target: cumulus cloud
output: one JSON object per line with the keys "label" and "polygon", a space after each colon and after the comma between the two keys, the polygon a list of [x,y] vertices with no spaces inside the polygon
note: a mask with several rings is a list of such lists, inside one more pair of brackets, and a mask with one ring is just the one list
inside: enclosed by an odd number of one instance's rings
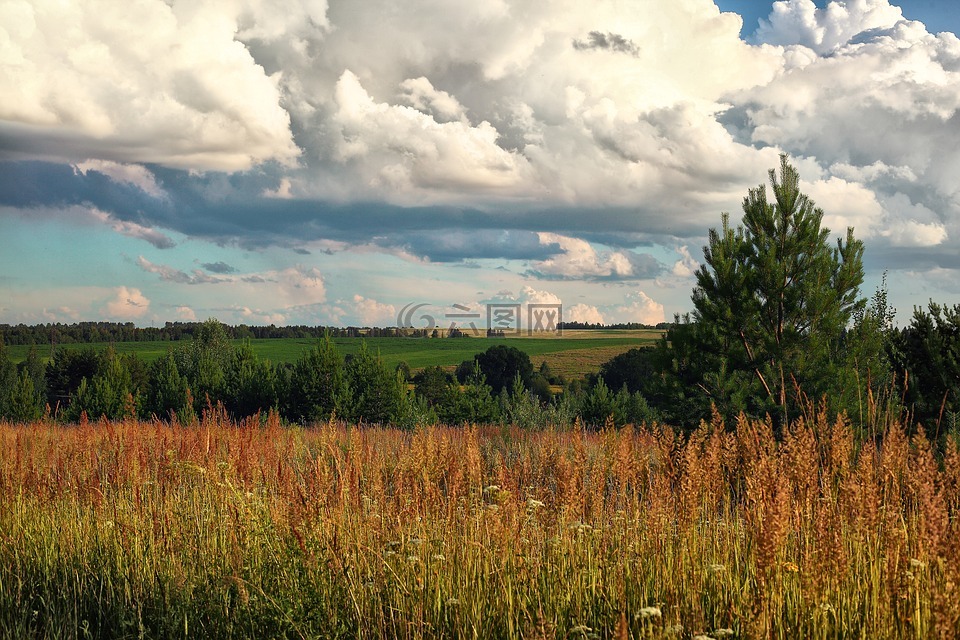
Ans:
{"label": "cumulus cloud", "polygon": [[150,162],[191,169],[239,170],[269,159],[292,164],[300,153],[291,134],[289,116],[282,107],[277,75],[271,78],[236,37],[240,17],[251,13],[226,4],[198,5],[193,3],[144,0],[135,4],[77,0],[67,1],[4,2],[1,24],[4,64],[0,66],[0,91],[5,97],[0,106],[0,154],[71,159],[93,158],[115,162]]}
{"label": "cumulus cloud", "polygon": [[565,321],[576,322],[591,324],[605,324],[604,315],[594,306],[579,303],[564,309],[564,317]]}
{"label": "cumulus cloud", "polygon": [[[616,2],[410,0],[400,10],[392,0],[244,0],[200,5],[180,0],[129,3],[9,0],[0,9],[0,204],[24,221],[47,219],[45,212],[88,211],[79,218],[168,249],[179,235],[252,250],[278,246],[301,251],[327,241],[343,252],[382,252],[403,258],[407,269],[490,267],[558,283],[654,280],[644,291],[666,303],[664,289],[685,287],[698,264],[685,247],[697,247],[723,211],[735,211],[747,188],[761,182],[781,151],[788,151],[835,233],[850,225],[891,268],[954,264],[960,232],[960,40],[951,33],[932,34],[887,0],[847,0],[818,9],[811,0],[777,1],[749,44],[740,39],[740,20],[706,0],[643,3],[642,11]],[[305,289],[309,268],[242,273],[148,263],[139,266],[158,277],[156,287],[197,285],[221,308],[265,318],[316,304],[308,313],[353,314],[355,301],[341,292],[328,305],[323,277]],[[646,307],[639,297],[621,306],[629,316]],[[595,308],[613,322],[619,312],[609,305]],[[677,251],[664,265],[653,257]]]}
{"label": "cumulus cloud", "polygon": [[664,306],[654,300],[641,290],[628,294],[625,304],[613,307],[609,315],[613,317],[612,322],[633,322],[654,325],[665,321]]}
{"label": "cumulus cloud", "polygon": [[520,183],[527,168],[525,159],[497,146],[497,130],[485,120],[474,127],[464,121],[438,123],[432,116],[412,108],[375,102],[363,87],[356,75],[347,69],[337,83],[335,93],[337,109],[332,121],[339,127],[338,159],[355,167],[371,186],[401,192],[415,188],[465,189],[483,191],[508,188]]}
{"label": "cumulus cloud", "polygon": [[847,44],[855,37],[865,32],[892,27],[904,19],[900,8],[889,4],[888,0],[849,0],[842,2],[831,0],[824,9],[818,8],[813,0],[780,0],[773,3],[772,12],[767,20],[761,19],[755,38],[766,43],[782,45],[802,45],[822,54],[830,52],[838,46]]}
{"label": "cumulus cloud", "polygon": [[144,296],[139,289],[122,286],[115,289],[113,297],[106,301],[101,311],[105,317],[120,321],[128,321],[140,319],[149,311],[150,300]]}
{"label": "cumulus cloud", "polygon": [[195,312],[191,307],[184,305],[175,307],[176,319],[187,322],[194,322],[198,320]]}
{"label": "cumulus cloud", "polygon": [[546,246],[557,245],[561,252],[553,257],[531,263],[530,274],[541,278],[578,279],[583,280],[604,279],[651,278],[661,270],[661,265],[649,255],[625,251],[598,252],[591,243],[581,239],[568,237],[552,233],[539,233],[540,242]]}
{"label": "cumulus cloud", "polygon": [[396,309],[394,305],[381,303],[373,299],[367,298],[356,294],[353,298],[350,306],[354,316],[365,326],[388,326],[396,324]]}
{"label": "cumulus cloud", "polygon": [[676,250],[680,256],[679,260],[675,262],[671,271],[672,275],[682,278],[687,278],[693,276],[699,268],[700,264],[691,254],[687,246],[679,246]]}

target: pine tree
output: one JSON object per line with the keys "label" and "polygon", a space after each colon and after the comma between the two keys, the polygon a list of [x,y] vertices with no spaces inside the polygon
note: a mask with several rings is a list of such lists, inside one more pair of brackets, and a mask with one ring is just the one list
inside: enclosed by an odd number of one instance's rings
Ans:
{"label": "pine tree", "polygon": [[687,333],[702,354],[697,388],[730,417],[741,410],[756,414],[771,413],[782,422],[789,419],[799,391],[814,399],[833,391],[833,377],[837,364],[837,351],[852,315],[866,303],[858,295],[863,278],[863,243],[854,238],[852,229],[832,248],[829,242],[830,231],[822,226],[824,212],[799,190],[799,174],[783,155],[779,174],[769,171],[773,202],[768,201],[765,186],[750,189],[743,203],[743,225],[732,229],[726,214],[720,230],[710,229],[708,246],[704,248],[705,262],[696,274],[697,284],[693,294],[695,331]]}
{"label": "pine tree", "polygon": [[310,350],[302,354],[294,366],[290,377],[289,408],[290,418],[302,422],[326,421],[335,415],[343,416],[348,396],[348,389],[344,359],[330,339],[328,334]]}

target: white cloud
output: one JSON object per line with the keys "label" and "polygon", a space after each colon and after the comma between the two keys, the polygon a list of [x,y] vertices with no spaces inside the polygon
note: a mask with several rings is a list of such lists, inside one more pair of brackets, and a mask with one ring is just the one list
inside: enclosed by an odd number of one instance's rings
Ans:
{"label": "white cloud", "polygon": [[672,275],[682,278],[688,278],[694,275],[700,266],[699,262],[693,258],[687,246],[679,246],[676,250],[680,256],[680,260],[676,261],[671,271]]}
{"label": "white cloud", "polygon": [[664,306],[651,298],[641,290],[627,295],[627,304],[614,307],[608,315],[612,317],[611,323],[624,322],[635,322],[650,325],[655,325],[665,321]]}
{"label": "white cloud", "polygon": [[197,320],[196,312],[189,306],[181,305],[182,306],[177,306],[175,310],[177,319],[183,321],[189,322],[193,322]]}
{"label": "white cloud", "polygon": [[461,120],[465,120],[465,110],[458,100],[445,91],[435,89],[429,79],[422,77],[408,79],[401,83],[402,99],[417,110],[431,115],[439,122]]}
{"label": "white cloud", "polygon": [[341,162],[350,163],[371,186],[399,192],[420,188],[487,191],[508,188],[520,182],[526,169],[526,160],[497,146],[498,133],[486,120],[475,127],[464,121],[439,123],[431,116],[413,108],[376,102],[366,91],[355,74],[347,69],[337,83],[335,95],[338,109],[333,119],[339,130],[338,157]]}
{"label": "white cloud", "polygon": [[[266,324],[280,324],[293,314],[326,301],[326,286],[322,273],[316,268],[299,265],[283,269],[244,273],[232,273],[213,276],[200,269],[187,272],[168,265],[154,263],[140,255],[135,263],[144,271],[159,276],[160,280],[171,285],[192,285],[202,288],[202,306],[212,310],[226,310],[239,322]],[[195,313],[189,306],[177,306],[178,317]]]}
{"label": "white cloud", "polygon": [[867,30],[892,27],[904,18],[901,9],[889,4],[888,0],[847,0],[842,2],[830,1],[825,8],[819,10],[813,0],[780,0],[773,3],[772,12],[767,20],[761,19],[755,38],[762,42],[781,45],[803,45],[821,54],[828,53],[837,47],[846,44],[853,37]]}
{"label": "white cloud", "polygon": [[61,306],[54,309],[43,309],[41,314],[45,322],[50,322],[54,323],[61,322],[76,322],[81,320],[81,315],[77,310],[67,306]]}
{"label": "white cloud", "polygon": [[156,198],[163,198],[167,195],[157,183],[153,174],[143,166],[136,164],[125,164],[106,160],[88,159],[74,165],[75,170],[83,174],[93,171],[106,175],[116,182],[132,185],[137,187],[145,193]]}
{"label": "white cloud", "polygon": [[263,325],[281,325],[285,324],[287,320],[287,316],[282,313],[259,309],[260,308],[252,309],[248,307],[235,307],[231,310],[239,317],[240,321],[246,324]]}
{"label": "white cloud", "polygon": [[[7,1],[0,6],[0,159],[63,158],[85,174],[94,170],[166,203],[175,213],[93,210],[93,204],[60,205],[73,219],[111,226],[117,233],[172,247],[166,229],[299,245],[328,242],[353,255],[392,252],[406,261],[396,280],[412,271],[446,268],[425,261],[430,251],[408,240],[423,228],[422,211],[376,217],[380,204],[453,206],[437,211],[437,235],[455,226],[465,236],[480,228],[540,231],[541,248],[520,244],[520,233],[504,239],[507,266],[567,284],[578,280],[657,279],[647,292],[666,303],[666,288],[686,288],[697,263],[686,247],[697,247],[721,211],[736,213],[747,188],[762,182],[782,149],[799,166],[805,189],[826,212],[826,222],[836,234],[853,224],[858,237],[902,260],[954,256],[960,235],[960,40],[948,33],[932,35],[887,0],[850,0],[818,10],[810,0],[778,2],[754,46],[739,40],[739,21],[709,0],[625,3],[613,0],[230,0],[222,2],[68,0]],[[352,287],[327,304],[324,278],[306,267],[224,275],[229,286],[198,286],[212,306],[259,317],[356,314]],[[625,232],[679,255],[655,269],[638,262],[638,253],[582,240]],[[222,280],[194,270],[150,263],[140,265],[163,279],[153,285],[212,285]],[[655,315],[657,303],[637,296],[622,305],[583,306],[613,321],[619,315]],[[343,225],[323,205],[328,202],[365,204],[356,226]],[[154,173],[149,162],[193,171],[225,170],[235,175]],[[222,205],[262,197],[262,216]],[[543,257],[543,245],[559,246],[559,254],[541,261],[523,260],[522,251]],[[360,290],[369,305],[386,304],[383,293]],[[22,218],[46,215],[24,208]]]}
{"label": "white cloud", "polygon": [[0,66],[0,132],[31,155],[74,160],[92,158],[118,162],[150,162],[191,169],[240,170],[270,158],[291,165],[300,153],[291,135],[288,113],[280,106],[279,76],[269,77],[243,44],[234,39],[241,14],[250,14],[225,4],[169,3],[159,0],[117,3],[106,0],[40,0],[25,2],[5,2],[0,39],[4,64]]}
{"label": "white cloud", "polygon": [[517,300],[523,304],[562,304],[561,298],[554,293],[544,290],[537,290],[525,284],[520,290]]}
{"label": "white cloud", "polygon": [[353,316],[357,318],[363,326],[391,326],[396,324],[396,308],[391,304],[384,304],[372,299],[366,298],[360,295],[355,295],[352,300],[352,308]]}
{"label": "white cloud", "polygon": [[122,286],[115,289],[113,297],[106,302],[100,311],[104,316],[119,321],[128,321],[140,319],[148,312],[150,305],[150,300],[144,296],[139,289]]}
{"label": "white cloud", "polygon": [[579,303],[568,308],[565,308],[563,313],[565,321],[586,323],[589,324],[605,324],[604,315],[594,306]]}
{"label": "white cloud", "polygon": [[594,277],[617,276],[623,277],[633,275],[633,267],[628,257],[623,252],[610,252],[601,254],[587,241],[551,233],[539,233],[541,245],[557,244],[563,252],[560,254],[532,264],[534,272],[541,275],[584,279]]}

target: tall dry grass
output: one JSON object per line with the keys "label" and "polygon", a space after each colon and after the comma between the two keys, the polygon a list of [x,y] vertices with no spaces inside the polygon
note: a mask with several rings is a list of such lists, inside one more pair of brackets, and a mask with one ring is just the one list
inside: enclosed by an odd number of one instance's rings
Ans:
{"label": "tall dry grass", "polygon": [[764,638],[945,638],[960,636],[960,453],[953,442],[939,460],[928,442],[893,426],[878,444],[856,445],[850,425],[821,416],[794,424],[777,444],[769,424],[744,420],[728,433],[718,419],[686,438],[665,427],[599,432],[529,432],[508,428],[438,428],[413,432],[328,425],[306,430],[283,428],[276,419],[235,425],[216,413],[193,427],[148,422],[92,423],[70,427],[44,422],[23,426],[0,424],[0,634],[4,637],[168,637],[634,638],[751,637]]}

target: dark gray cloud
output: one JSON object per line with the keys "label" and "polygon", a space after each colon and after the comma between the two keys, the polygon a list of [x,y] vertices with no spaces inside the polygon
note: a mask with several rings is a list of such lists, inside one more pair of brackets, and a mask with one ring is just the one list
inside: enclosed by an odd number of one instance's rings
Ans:
{"label": "dark gray cloud", "polygon": [[[326,239],[353,245],[372,244],[387,249],[399,249],[436,262],[457,262],[480,259],[542,260],[558,252],[558,246],[541,243],[536,233],[543,231],[589,239],[616,247],[632,247],[648,244],[660,237],[700,237],[706,230],[694,221],[676,219],[638,207],[550,207],[510,206],[493,209],[447,206],[404,207],[380,202],[335,203],[317,200],[269,198],[263,193],[277,188],[279,179],[269,166],[250,172],[233,174],[213,173],[200,174],[154,166],[148,167],[165,194],[158,198],[132,185],[118,182],[92,169],[83,173],[66,164],[33,161],[0,163],[0,203],[22,209],[87,205],[103,211],[118,220],[169,230],[223,244],[233,244],[252,249],[279,246],[290,247],[299,254],[310,253],[300,245]],[[212,273],[225,274],[227,265],[211,263],[200,265]]]}
{"label": "dark gray cloud", "polygon": [[219,261],[214,263],[201,263],[200,266],[210,272],[220,274],[228,274],[237,272],[236,268],[222,261]]}
{"label": "dark gray cloud", "polygon": [[399,247],[416,256],[427,258],[434,262],[460,263],[469,260],[486,259],[541,260],[558,253],[561,249],[555,244],[541,244],[538,233],[523,230],[471,229],[448,229],[411,232],[405,232],[377,238],[375,243],[386,248]]}
{"label": "dark gray cloud", "polygon": [[577,39],[573,40],[573,47],[578,50],[607,50],[615,52],[628,54],[635,57],[639,55],[640,49],[635,43],[619,34],[609,32],[605,33],[597,31],[591,31],[585,39]]}

